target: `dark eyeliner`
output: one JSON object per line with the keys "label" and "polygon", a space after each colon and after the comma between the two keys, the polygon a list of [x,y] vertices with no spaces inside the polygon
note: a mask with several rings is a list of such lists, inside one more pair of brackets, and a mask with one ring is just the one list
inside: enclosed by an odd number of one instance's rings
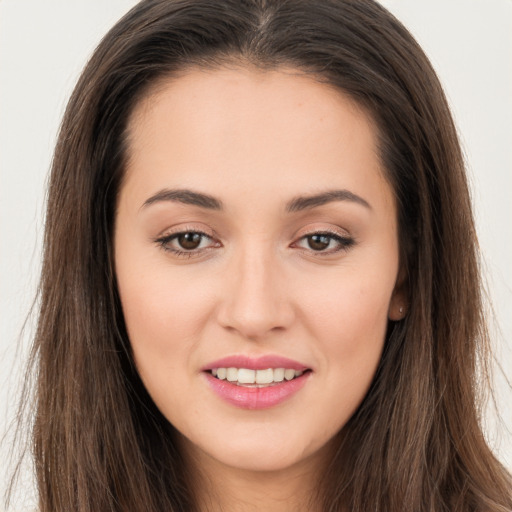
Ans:
{"label": "dark eyeliner", "polygon": [[302,250],[314,255],[323,256],[330,256],[338,253],[343,251],[347,251],[351,248],[356,244],[356,240],[352,237],[348,236],[343,236],[337,233],[329,231],[316,231],[304,235],[298,240],[307,240],[308,237],[311,237],[316,235],[321,236],[325,236],[337,242],[339,245],[337,248],[328,250],[315,250],[310,248],[298,247]]}
{"label": "dark eyeliner", "polygon": [[208,234],[198,230],[194,229],[183,230],[156,238],[154,241],[160,248],[169,253],[173,255],[178,257],[189,258],[200,255],[204,251],[209,249],[212,247],[203,247],[205,248],[187,250],[183,249],[176,249],[168,245],[175,239],[182,235],[190,233],[197,234],[208,239],[213,240],[212,236],[208,235]]}

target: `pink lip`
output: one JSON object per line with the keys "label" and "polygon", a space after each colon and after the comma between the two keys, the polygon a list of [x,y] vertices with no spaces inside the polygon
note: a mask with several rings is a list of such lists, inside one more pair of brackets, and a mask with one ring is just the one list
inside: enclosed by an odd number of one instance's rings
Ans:
{"label": "pink lip", "polygon": [[202,369],[211,389],[223,400],[236,407],[244,409],[255,410],[271,408],[289,399],[306,384],[312,372],[308,371],[302,375],[289,381],[285,381],[261,388],[241,386],[226,380],[217,379],[208,371],[214,368],[227,368],[231,367],[252,369],[285,368],[303,371],[310,369],[300,363],[283,357],[270,355],[257,358],[251,358],[247,356],[239,355],[228,357],[212,362]]}
{"label": "pink lip", "polygon": [[212,390],[221,398],[227,402],[239,408],[252,410],[265,409],[275,406],[285,401],[301,389],[306,383],[311,373],[310,371],[289,381],[285,381],[261,388],[240,386],[225,380],[218,379],[209,373],[205,372],[204,374]]}

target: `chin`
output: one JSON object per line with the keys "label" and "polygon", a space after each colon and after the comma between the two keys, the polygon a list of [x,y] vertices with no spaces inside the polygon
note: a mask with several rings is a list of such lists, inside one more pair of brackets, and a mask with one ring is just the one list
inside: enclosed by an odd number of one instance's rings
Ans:
{"label": "chin", "polygon": [[312,459],[324,459],[327,453],[331,453],[329,447],[330,443],[318,443],[317,447],[315,443],[304,444],[304,439],[299,436],[278,436],[265,433],[257,438],[255,436],[245,435],[238,437],[231,436],[227,439],[218,439],[215,445],[208,443],[207,447],[195,446],[188,440],[188,448],[196,452],[201,452],[214,463],[241,471],[268,473],[286,470],[295,466],[299,467],[305,463],[309,464]]}

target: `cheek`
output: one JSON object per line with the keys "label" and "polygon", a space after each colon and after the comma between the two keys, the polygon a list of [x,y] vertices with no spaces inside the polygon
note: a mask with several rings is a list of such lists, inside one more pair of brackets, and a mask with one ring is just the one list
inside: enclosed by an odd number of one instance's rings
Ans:
{"label": "cheek", "polygon": [[393,289],[393,280],[388,276],[381,279],[370,272],[352,274],[345,272],[340,279],[333,279],[326,281],[325,285],[313,289],[309,288],[307,292],[303,294],[303,311],[307,318],[306,322],[311,329],[325,334],[319,338],[332,341],[334,346],[344,350],[359,349],[363,345],[381,341],[385,333],[388,320],[388,311]]}
{"label": "cheek", "polygon": [[164,363],[168,369],[183,368],[187,366],[187,358],[207,320],[213,302],[209,296],[182,272],[172,272],[171,268],[165,264],[160,266],[153,261],[137,260],[137,265],[129,265],[129,259],[118,258],[116,265],[122,307],[128,334],[139,370],[142,376],[147,368],[157,368]]}
{"label": "cheek", "polygon": [[332,419],[342,424],[347,421],[363,399],[372,381],[382,354],[388,322],[388,310],[394,282],[389,278],[381,279],[369,272],[364,274],[353,273],[355,275],[344,274],[343,278],[320,289],[311,291],[305,296],[304,321],[311,335],[316,341],[314,348],[316,357],[323,369],[326,379],[325,388],[331,395],[332,402],[337,404],[340,417]]}
{"label": "cheek", "polygon": [[171,272],[169,267],[164,268],[153,265],[137,276],[129,273],[124,274],[120,265],[118,272],[120,294],[127,332],[138,372],[145,386],[156,405],[167,418],[181,424],[183,418],[196,418],[197,412],[189,398],[189,379],[197,365],[196,357],[199,347],[200,334],[209,315],[211,301],[208,295],[197,289],[190,280],[180,277],[180,273]]}

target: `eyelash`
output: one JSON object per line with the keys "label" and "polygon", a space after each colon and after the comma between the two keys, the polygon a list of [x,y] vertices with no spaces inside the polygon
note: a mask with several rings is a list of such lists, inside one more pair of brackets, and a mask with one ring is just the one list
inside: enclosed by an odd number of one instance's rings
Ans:
{"label": "eyelash", "polygon": [[[195,230],[186,230],[164,236],[154,240],[163,250],[171,253],[175,256],[181,258],[191,258],[199,255],[204,252],[220,246],[220,244],[203,248],[187,250],[172,248],[169,244],[173,241],[184,235],[198,235],[208,239],[213,240],[211,236],[203,232]],[[303,252],[311,253],[322,257],[334,254],[343,251],[349,250],[356,242],[354,238],[350,237],[345,237],[333,232],[327,231],[316,231],[307,234],[298,239],[298,241],[292,244],[295,245],[302,241],[314,236],[322,236],[330,239],[329,244],[333,241],[339,243],[338,248],[329,251],[300,248]]]}
{"label": "eyelash", "polygon": [[298,244],[301,240],[307,241],[307,239],[316,236],[329,238],[329,246],[332,241],[336,242],[338,245],[336,249],[324,250],[316,250],[312,249],[300,248],[305,252],[310,252],[316,255],[321,256],[327,256],[348,250],[355,245],[355,239],[351,237],[347,236],[341,236],[340,234],[328,231],[316,231],[303,236],[299,240],[292,245]]}
{"label": "eyelash", "polygon": [[207,250],[211,249],[215,247],[209,247],[198,249],[186,250],[173,248],[169,245],[172,241],[177,239],[181,236],[189,234],[196,235],[200,235],[202,238],[201,243],[204,238],[212,240],[214,239],[211,236],[203,232],[196,230],[190,229],[163,236],[155,240],[155,241],[164,251],[172,253],[175,256],[183,258],[190,258],[198,255]]}

